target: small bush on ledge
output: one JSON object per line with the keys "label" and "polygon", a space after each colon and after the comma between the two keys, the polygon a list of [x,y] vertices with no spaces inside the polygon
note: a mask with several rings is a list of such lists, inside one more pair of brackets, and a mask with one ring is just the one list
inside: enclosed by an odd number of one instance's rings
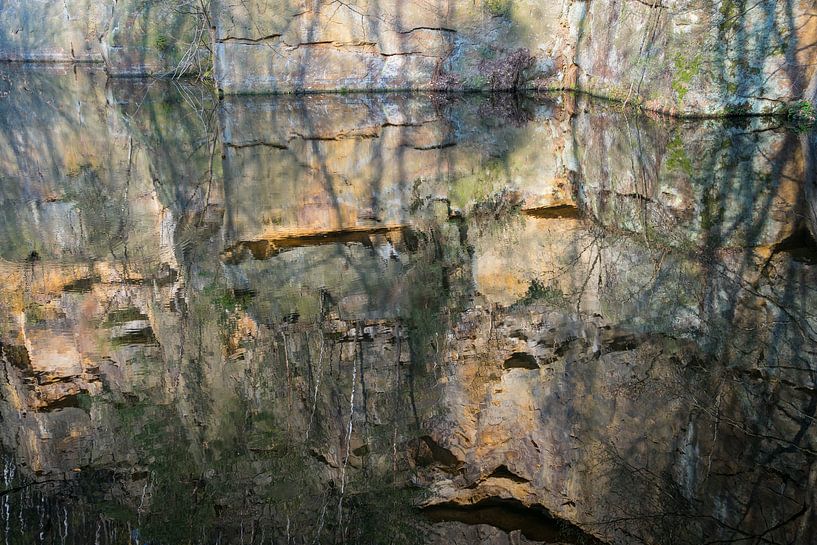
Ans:
{"label": "small bush on ledge", "polygon": [[814,105],[810,102],[806,100],[803,100],[786,105],[785,114],[789,121],[797,125],[806,126],[814,124],[817,120],[817,112]]}

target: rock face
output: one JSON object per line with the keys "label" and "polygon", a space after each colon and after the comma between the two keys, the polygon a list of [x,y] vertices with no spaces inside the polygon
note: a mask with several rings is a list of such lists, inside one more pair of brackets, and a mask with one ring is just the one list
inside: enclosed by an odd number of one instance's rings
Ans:
{"label": "rock face", "polygon": [[691,114],[770,112],[793,100],[814,100],[814,67],[817,56],[817,28],[809,1],[783,3],[768,1],[749,6],[733,1],[675,0],[668,2],[572,1],[546,3],[517,0],[446,1],[434,4],[413,1],[293,2],[285,5],[269,0],[233,3],[216,1],[217,82],[226,93],[355,89],[499,89],[523,87],[575,88],[664,111]]}
{"label": "rock face", "polygon": [[103,61],[112,75],[173,74],[212,75],[224,94],[370,90],[436,90],[546,88],[576,89],[675,114],[710,115],[781,112],[788,106],[817,101],[817,29],[811,0],[780,2],[765,0],[749,5],[731,0],[620,1],[450,0],[429,3],[416,0],[250,0],[239,2],[225,0],[75,1],[57,2],[11,0],[0,7],[0,60]]}
{"label": "rock face", "polygon": [[814,244],[813,135],[788,132],[758,119],[683,123],[627,115],[598,105],[512,96],[325,95],[216,98],[195,85],[125,80],[107,82],[99,69],[5,70],[1,101],[0,184],[0,369],[0,447],[4,455],[0,529],[9,528],[10,542],[119,543],[136,535],[141,542],[306,543],[376,542],[385,535],[399,543],[683,543],[758,539],[806,545],[815,533],[815,395],[817,249]]}
{"label": "rock face", "polygon": [[642,103],[649,108],[672,112],[705,114],[720,113],[769,112],[782,103],[795,100],[814,100],[815,56],[817,52],[817,24],[813,16],[814,3],[809,0],[789,2],[762,1],[754,4],[730,1],[681,0],[648,2],[575,2],[571,14],[571,27],[578,30],[574,61],[577,66],[577,86],[589,92]]}
{"label": "rock face", "polygon": [[202,68],[202,60],[209,60],[209,55],[202,50],[209,39],[205,13],[195,8],[200,4],[191,0],[67,0],[60,2],[41,0],[11,0],[0,5],[0,60],[63,62],[104,62],[108,73],[115,76],[182,74],[195,74]]}
{"label": "rock face", "polygon": [[99,1],[91,3],[80,0],[68,0],[64,2],[52,2],[45,0],[13,0],[0,5],[0,17],[2,28],[0,35],[0,54],[4,60],[25,61],[50,61],[77,62],[102,61],[102,54],[99,42],[106,30],[114,2]]}
{"label": "rock face", "polygon": [[[329,1],[296,1],[255,0],[245,3],[215,2],[218,86],[228,93],[244,92],[397,89],[516,88],[530,80],[530,75],[554,71],[551,60],[543,58],[539,66],[533,59],[539,49],[557,46],[562,6],[559,2],[547,4],[528,0],[463,2],[454,0],[432,3],[396,0],[337,3]],[[516,21],[513,16],[517,11],[522,19]]]}

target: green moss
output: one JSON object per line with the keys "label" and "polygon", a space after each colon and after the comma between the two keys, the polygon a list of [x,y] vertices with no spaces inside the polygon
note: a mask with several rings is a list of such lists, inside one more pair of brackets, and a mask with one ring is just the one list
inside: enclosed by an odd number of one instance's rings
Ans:
{"label": "green moss", "polygon": [[486,77],[480,74],[470,77],[466,82],[465,87],[469,89],[486,89],[488,85],[488,81]]}
{"label": "green moss", "polygon": [[727,117],[739,116],[743,116],[747,115],[751,113],[751,106],[746,102],[738,104],[730,104],[724,107],[722,114]]}
{"label": "green moss", "polygon": [[497,50],[493,47],[485,46],[480,46],[477,48],[477,52],[480,58],[490,60],[495,58]]}
{"label": "green moss", "polygon": [[693,173],[693,168],[692,163],[687,154],[680,134],[676,133],[673,138],[669,143],[667,149],[666,164],[668,170],[676,172],[680,171],[691,177]]}
{"label": "green moss", "polygon": [[219,312],[239,310],[245,309],[252,295],[244,294],[237,294],[233,289],[214,283],[204,287],[203,293],[209,300],[210,304]]}
{"label": "green moss", "polygon": [[37,303],[33,302],[29,302],[25,308],[25,312],[26,322],[31,325],[37,324],[45,321],[46,317],[46,312],[45,308],[41,305]]}
{"label": "green moss", "polygon": [[734,0],[723,0],[720,7],[721,20],[719,24],[719,29],[722,34],[726,33],[735,28],[738,23],[738,7]]}
{"label": "green moss", "polygon": [[214,314],[217,318],[218,328],[222,347],[229,347],[232,333],[236,326],[236,318],[239,312],[245,311],[252,298],[251,294],[238,293],[234,290],[215,281],[203,289],[200,297],[195,298],[191,306],[195,313],[202,316]]}
{"label": "green moss", "polygon": [[817,120],[817,111],[812,103],[806,100],[802,100],[788,105],[785,108],[785,114],[788,120],[798,127],[809,127],[815,124]]}
{"label": "green moss", "polygon": [[483,0],[484,7],[494,16],[508,17],[511,13],[513,0]]}
{"label": "green moss", "polygon": [[121,324],[131,321],[138,320],[146,320],[147,316],[139,309],[135,307],[130,307],[126,308],[113,310],[108,313],[103,324],[106,327],[110,327],[114,325]]}
{"label": "green moss", "polygon": [[170,39],[166,35],[162,34],[158,34],[153,41],[153,47],[158,50],[163,52],[167,50],[170,46]]}
{"label": "green moss", "polygon": [[694,241],[690,239],[686,233],[661,224],[660,222],[650,222],[648,221],[644,223],[643,232],[644,239],[652,246],[667,249],[674,249],[689,254],[697,251],[698,249]]}
{"label": "green moss", "polygon": [[452,207],[464,210],[478,202],[483,201],[503,186],[507,176],[506,172],[507,168],[505,161],[497,158],[487,160],[475,173],[457,179],[453,182],[449,191],[449,197]]}
{"label": "green moss", "polygon": [[679,52],[672,61],[675,69],[672,84],[672,88],[675,92],[678,98],[679,102],[683,101],[689,89],[689,85],[693,78],[699,73],[702,62],[701,54],[697,54],[693,57],[689,57]]}
{"label": "green moss", "polygon": [[88,393],[84,392],[80,392],[76,397],[77,403],[80,408],[86,411],[90,411],[93,403],[93,399]]}
{"label": "green moss", "polygon": [[522,202],[520,196],[517,192],[504,188],[475,203],[468,215],[469,225],[481,233],[486,234],[497,233],[505,230],[515,223],[522,221],[520,213]]}
{"label": "green moss", "polygon": [[[353,537],[355,542],[373,545],[384,545],[396,543],[411,545],[425,543],[427,537],[422,530],[422,519],[418,511],[410,506],[417,503],[420,492],[415,489],[397,488],[386,479],[372,479],[368,477],[365,482],[350,484],[362,486],[363,491],[350,497],[347,503],[350,511],[350,516],[354,518]],[[384,528],[388,528],[388,532],[384,532]]]}
{"label": "green moss", "polygon": [[538,279],[532,279],[524,296],[517,301],[516,305],[527,305],[538,302],[548,304],[559,307],[567,307],[567,299],[564,294],[558,286],[547,286]]}

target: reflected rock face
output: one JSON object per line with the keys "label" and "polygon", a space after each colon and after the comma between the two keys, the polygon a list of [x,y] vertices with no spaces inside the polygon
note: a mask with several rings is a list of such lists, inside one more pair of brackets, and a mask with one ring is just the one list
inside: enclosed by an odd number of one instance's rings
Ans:
{"label": "reflected rock face", "polygon": [[4,457],[0,528],[10,543],[309,543],[376,542],[387,534],[400,543],[675,543],[751,539],[807,544],[815,530],[814,481],[817,246],[814,241],[814,137],[755,120],[739,124],[708,121],[679,123],[627,115],[570,97],[367,95],[218,99],[190,84],[123,82],[105,87],[95,71],[9,72],[0,143],[0,268],[0,351],[3,367],[0,444]]}

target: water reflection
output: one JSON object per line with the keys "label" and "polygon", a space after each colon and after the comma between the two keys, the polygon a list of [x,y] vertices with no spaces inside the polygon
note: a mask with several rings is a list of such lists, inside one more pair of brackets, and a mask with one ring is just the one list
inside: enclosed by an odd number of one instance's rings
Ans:
{"label": "water reflection", "polygon": [[815,357],[817,353],[814,135],[792,132],[769,121],[672,123],[566,97],[376,95],[229,98],[219,102],[201,87],[169,82],[108,82],[94,69],[4,69],[0,94],[0,208],[3,388],[0,409],[4,466],[0,528],[6,543],[365,543],[674,542],[730,541],[807,543],[814,530]]}

